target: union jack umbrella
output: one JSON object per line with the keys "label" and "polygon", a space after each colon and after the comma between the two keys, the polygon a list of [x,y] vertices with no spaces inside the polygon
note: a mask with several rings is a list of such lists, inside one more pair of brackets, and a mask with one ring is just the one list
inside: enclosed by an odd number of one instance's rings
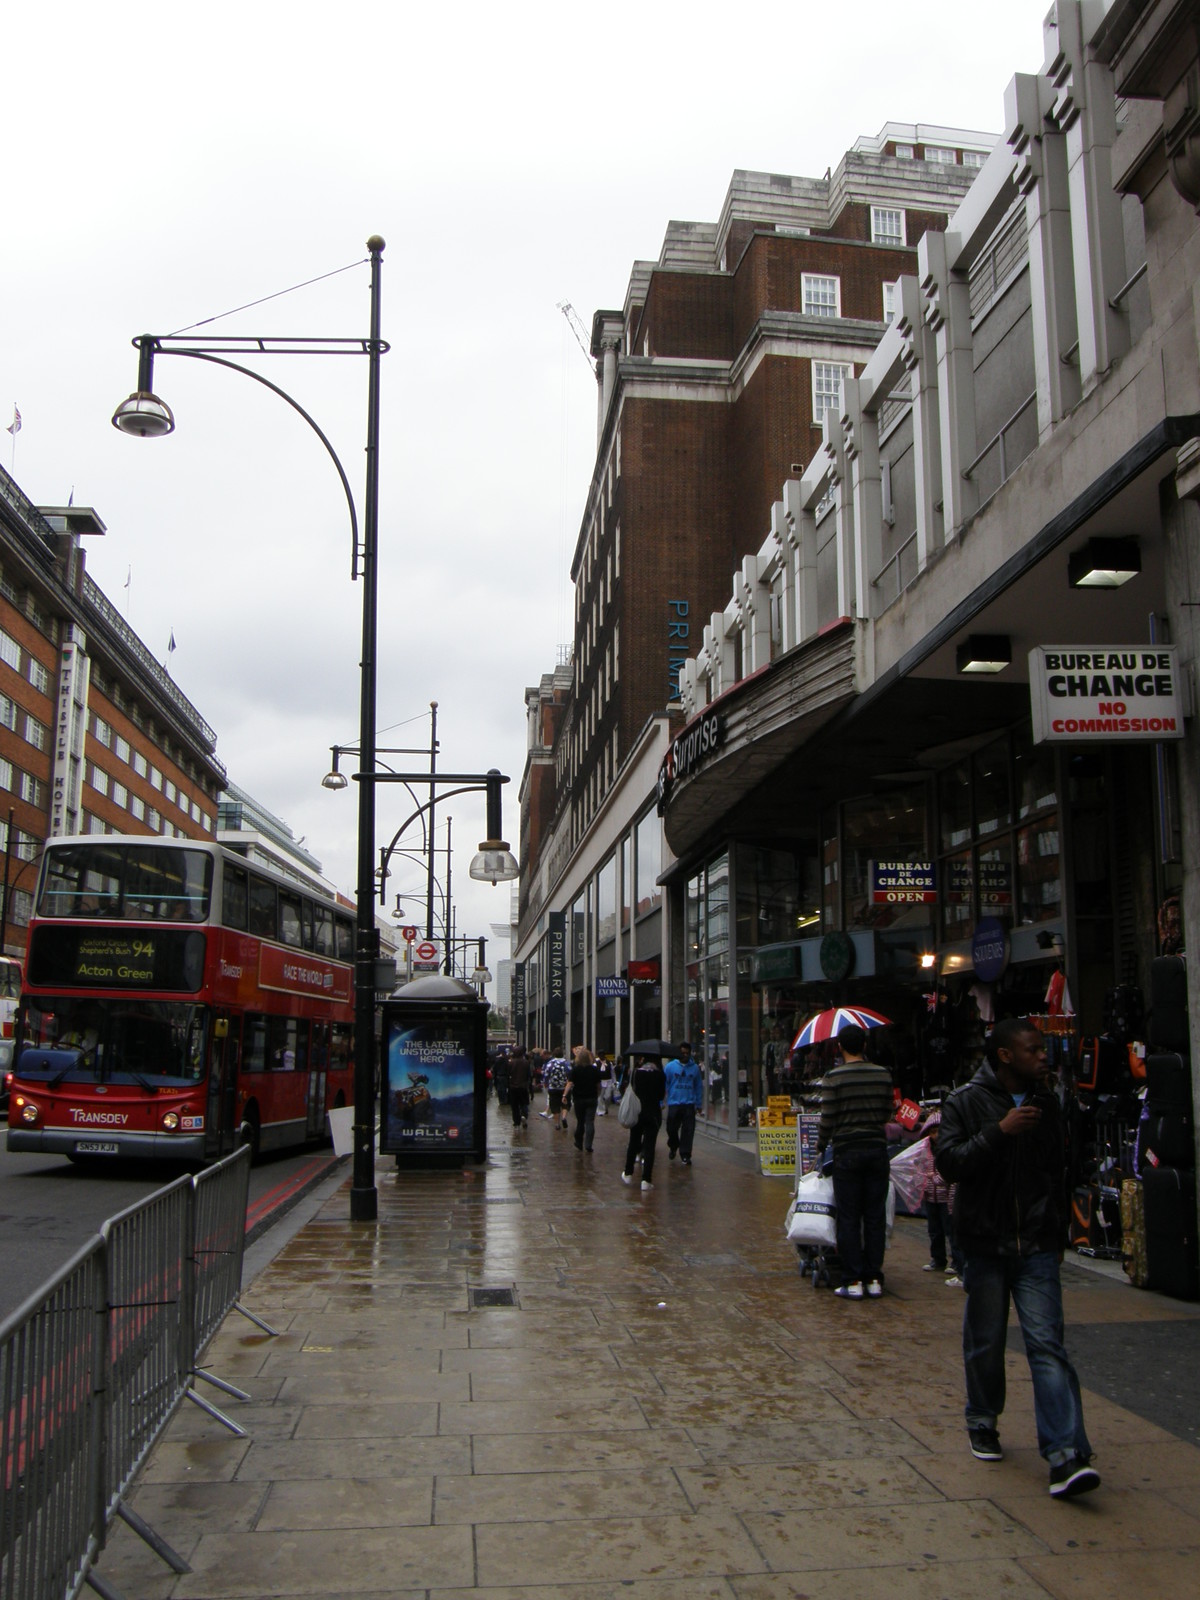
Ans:
{"label": "union jack umbrella", "polygon": [[890,1019],[866,1007],[832,1007],[816,1014],[807,1021],[796,1036],[792,1046],[793,1051],[837,1036],[843,1027],[856,1026],[865,1030],[890,1025]]}

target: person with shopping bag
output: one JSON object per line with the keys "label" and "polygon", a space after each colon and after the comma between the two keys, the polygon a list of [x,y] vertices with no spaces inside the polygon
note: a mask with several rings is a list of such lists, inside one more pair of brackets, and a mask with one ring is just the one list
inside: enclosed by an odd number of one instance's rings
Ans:
{"label": "person with shopping bag", "polygon": [[631,1073],[626,1093],[635,1096],[638,1104],[636,1121],[629,1126],[624,1097],[619,1118],[629,1129],[629,1138],[621,1181],[628,1185],[632,1183],[635,1163],[640,1154],[642,1165],[641,1191],[651,1191],[656,1141],[662,1122],[662,1106],[666,1093],[666,1080],[661,1060],[645,1057],[638,1057]]}
{"label": "person with shopping bag", "polygon": [[885,1129],[891,1117],[893,1101],[891,1074],[886,1067],[869,1062],[865,1056],[866,1030],[853,1024],[842,1028],[837,1036],[843,1062],[827,1072],[821,1082],[821,1105],[817,1152],[821,1153],[832,1144],[834,1193],[837,1209],[837,1250],[845,1280],[835,1292],[840,1299],[880,1298],[883,1292],[883,1258],[886,1245],[887,1203],[891,1183]]}

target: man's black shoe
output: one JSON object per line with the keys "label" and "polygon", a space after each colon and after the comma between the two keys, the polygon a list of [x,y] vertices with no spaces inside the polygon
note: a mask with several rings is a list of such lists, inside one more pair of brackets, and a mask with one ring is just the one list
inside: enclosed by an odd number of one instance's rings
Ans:
{"label": "man's black shoe", "polygon": [[968,1429],[971,1452],[977,1459],[985,1461],[999,1461],[1004,1458],[997,1430],[992,1427],[980,1426]]}
{"label": "man's black shoe", "polygon": [[1101,1480],[1099,1475],[1084,1457],[1076,1455],[1058,1466],[1052,1468],[1050,1473],[1049,1492],[1054,1498],[1072,1498],[1092,1491],[1099,1487]]}

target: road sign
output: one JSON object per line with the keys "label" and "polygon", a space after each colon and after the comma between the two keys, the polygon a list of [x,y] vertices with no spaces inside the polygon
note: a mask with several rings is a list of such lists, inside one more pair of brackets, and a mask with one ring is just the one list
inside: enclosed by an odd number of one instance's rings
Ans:
{"label": "road sign", "polygon": [[414,926],[403,926],[400,930],[401,937],[404,941],[411,944],[418,938],[418,929]]}
{"label": "road sign", "polygon": [[441,963],[441,947],[438,941],[426,939],[412,945],[412,954],[414,967],[437,968]]}

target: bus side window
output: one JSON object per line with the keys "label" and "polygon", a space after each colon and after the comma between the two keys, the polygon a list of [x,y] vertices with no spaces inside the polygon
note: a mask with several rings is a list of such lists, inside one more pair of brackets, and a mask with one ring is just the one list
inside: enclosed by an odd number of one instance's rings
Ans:
{"label": "bus side window", "polygon": [[260,1073],[266,1070],[267,1062],[267,1018],[260,1014],[247,1014],[244,1023],[244,1045],[243,1068],[246,1073]]}
{"label": "bus side window", "polygon": [[225,926],[244,931],[247,927],[247,877],[246,870],[226,862],[223,868],[222,921]]}
{"label": "bus side window", "polygon": [[260,937],[274,939],[278,937],[277,922],[276,893],[275,885],[267,880],[251,877],[249,887],[249,932]]}
{"label": "bus side window", "polygon": [[314,949],[317,954],[327,957],[333,957],[335,953],[333,919],[331,911],[327,907],[317,906],[314,909]]}
{"label": "bus side window", "polygon": [[287,891],[280,890],[278,895],[279,909],[279,938],[284,944],[296,948],[301,947],[302,937],[302,929],[299,897]]}
{"label": "bus side window", "polygon": [[353,1064],[353,1027],[345,1023],[333,1022],[332,1027],[329,1068],[330,1072],[345,1071]]}
{"label": "bus side window", "polygon": [[314,947],[313,915],[314,909],[312,904],[308,899],[303,899],[300,904],[303,948],[308,951],[312,951]]}
{"label": "bus side window", "polygon": [[348,963],[354,961],[354,941],[355,929],[353,923],[341,918],[336,918],[336,945],[337,959]]}

